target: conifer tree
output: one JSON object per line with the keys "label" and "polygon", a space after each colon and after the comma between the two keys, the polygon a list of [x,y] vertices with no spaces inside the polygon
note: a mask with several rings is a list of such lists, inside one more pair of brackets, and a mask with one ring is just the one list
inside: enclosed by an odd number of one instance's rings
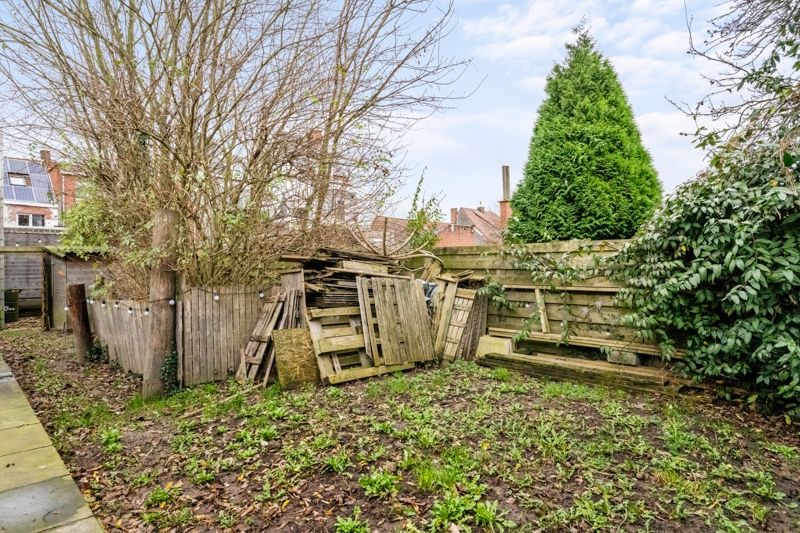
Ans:
{"label": "conifer tree", "polygon": [[567,57],[563,64],[556,64],[546,83],[546,97],[539,110],[523,178],[512,198],[513,217],[508,226],[509,239],[520,242],[537,242],[553,240],[628,238],[650,217],[661,198],[661,186],[648,153],[643,146],[632,111],[619,81],[609,61],[596,50],[593,39],[584,31],[578,30],[578,40],[573,44],[567,44]]}

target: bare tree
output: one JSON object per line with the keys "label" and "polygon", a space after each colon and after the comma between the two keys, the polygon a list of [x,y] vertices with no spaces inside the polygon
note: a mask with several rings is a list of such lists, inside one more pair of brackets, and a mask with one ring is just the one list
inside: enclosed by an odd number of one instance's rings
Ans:
{"label": "bare tree", "polygon": [[19,139],[48,139],[91,177],[107,208],[112,246],[122,263],[138,270],[151,269],[160,254],[150,246],[150,221],[155,210],[165,208],[179,212],[177,267],[189,284],[238,283],[265,276],[271,259],[287,248],[313,243],[337,212],[377,210],[398,186],[398,137],[411,122],[443,105],[452,95],[446,91],[468,63],[443,57],[438,45],[452,27],[452,4],[426,0],[150,0],[139,2],[104,0],[0,0],[0,99],[8,112],[0,125]]}
{"label": "bare tree", "polygon": [[[800,122],[800,24],[800,3],[796,0],[732,0],[724,4],[725,11],[710,21],[711,28],[701,44],[692,38],[689,53],[709,60],[721,69],[718,75],[707,78],[712,90],[695,108],[681,107],[701,123],[708,118],[714,122],[713,126],[700,125],[698,131],[699,144],[704,147],[734,139],[737,143],[756,141],[766,137],[787,137],[796,136]],[[690,31],[693,22],[688,20]]]}

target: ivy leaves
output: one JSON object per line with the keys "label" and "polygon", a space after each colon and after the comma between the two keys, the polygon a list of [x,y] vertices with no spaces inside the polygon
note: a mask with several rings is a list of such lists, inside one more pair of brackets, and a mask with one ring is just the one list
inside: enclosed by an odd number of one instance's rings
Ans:
{"label": "ivy leaves", "polygon": [[629,286],[620,293],[620,301],[633,311],[623,319],[624,323],[639,330],[643,337],[663,341],[668,348],[676,342],[688,346],[682,368],[699,380],[724,380],[753,389],[764,406],[783,408],[800,415],[800,347],[795,340],[800,338],[800,223],[800,199],[784,164],[787,152],[793,161],[797,154],[779,150],[777,146],[764,144],[754,148],[731,150],[720,158],[721,164],[694,181],[679,188],[617,258],[621,269],[614,275]]}

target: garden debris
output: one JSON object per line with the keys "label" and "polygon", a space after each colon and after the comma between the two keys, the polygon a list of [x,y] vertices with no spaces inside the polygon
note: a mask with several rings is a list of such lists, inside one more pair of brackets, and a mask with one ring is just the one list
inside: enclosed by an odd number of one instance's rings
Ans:
{"label": "garden debris", "polygon": [[236,376],[238,380],[247,380],[264,385],[268,383],[275,358],[275,348],[273,340],[273,332],[277,329],[288,329],[297,327],[301,320],[299,314],[303,292],[295,289],[290,289],[269,298],[246,346],[241,352],[241,361]]}
{"label": "garden debris", "polygon": [[[469,283],[472,271],[436,277],[434,283],[428,283],[407,273],[397,261],[373,255],[327,248],[322,248],[310,256],[283,256],[282,260],[297,263],[300,268],[292,271],[291,287],[298,288],[301,275],[303,280],[305,315],[313,349],[322,383],[331,384],[412,368],[416,362],[432,361],[438,355],[444,353],[449,361],[459,357],[471,360],[477,348],[478,339],[486,331],[486,299],[476,299],[476,290],[460,288],[461,283]],[[436,322],[431,319],[429,307],[437,312]],[[287,288],[286,273],[282,275],[282,287]],[[422,274],[429,276],[438,270],[431,268]],[[475,313],[471,312],[473,300],[477,302]]]}

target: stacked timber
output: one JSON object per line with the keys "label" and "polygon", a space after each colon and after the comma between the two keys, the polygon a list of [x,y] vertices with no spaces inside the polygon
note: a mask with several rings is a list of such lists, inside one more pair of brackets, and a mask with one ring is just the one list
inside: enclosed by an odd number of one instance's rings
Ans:
{"label": "stacked timber", "polygon": [[406,274],[397,262],[368,254],[323,248],[310,256],[283,256],[283,260],[298,263],[303,274],[307,325],[321,380],[327,385],[414,368],[416,363],[431,361],[434,357],[432,325],[421,282]]}

